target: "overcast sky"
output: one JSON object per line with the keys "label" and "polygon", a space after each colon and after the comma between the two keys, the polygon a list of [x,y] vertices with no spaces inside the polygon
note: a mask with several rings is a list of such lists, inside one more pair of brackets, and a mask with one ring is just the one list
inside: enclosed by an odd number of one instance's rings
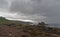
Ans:
{"label": "overcast sky", "polygon": [[7,18],[15,19],[19,19],[30,20],[39,22],[42,21],[50,23],[60,23],[60,0],[0,0],[0,16],[3,16]]}

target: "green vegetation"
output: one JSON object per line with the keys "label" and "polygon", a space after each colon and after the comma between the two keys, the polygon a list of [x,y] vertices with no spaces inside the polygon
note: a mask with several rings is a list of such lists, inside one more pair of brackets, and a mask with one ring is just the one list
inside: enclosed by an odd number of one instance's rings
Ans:
{"label": "green vegetation", "polygon": [[0,17],[0,22],[3,22],[8,20],[4,17]]}
{"label": "green vegetation", "polygon": [[45,27],[47,26],[44,25],[48,25],[43,22],[39,23],[36,25],[32,25],[22,24],[18,21],[19,22],[15,21],[9,20],[3,17],[0,17],[0,25],[4,25],[10,27],[14,27],[18,29],[17,31],[21,29],[22,29],[23,32],[28,33],[32,36],[39,36],[40,34],[40,37],[57,37],[55,36],[60,35],[60,29],[56,28]]}

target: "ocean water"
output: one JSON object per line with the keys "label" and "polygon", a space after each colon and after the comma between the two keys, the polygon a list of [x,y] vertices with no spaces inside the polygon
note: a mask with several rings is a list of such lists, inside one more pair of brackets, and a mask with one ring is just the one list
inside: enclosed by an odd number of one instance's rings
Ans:
{"label": "ocean water", "polygon": [[46,26],[51,27],[60,28],[60,24],[50,24]]}

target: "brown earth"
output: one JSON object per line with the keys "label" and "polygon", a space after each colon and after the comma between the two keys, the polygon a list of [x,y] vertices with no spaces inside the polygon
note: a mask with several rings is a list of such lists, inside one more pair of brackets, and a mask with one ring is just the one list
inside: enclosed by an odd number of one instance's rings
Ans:
{"label": "brown earth", "polygon": [[[16,27],[5,26],[1,26],[3,27],[0,27],[0,37],[60,37],[60,35],[54,34],[46,33],[46,36],[45,36],[41,35],[43,36],[39,35],[35,36],[28,33],[29,32],[24,32],[22,28],[19,29]],[[50,35],[49,36],[49,34],[50,34]]]}

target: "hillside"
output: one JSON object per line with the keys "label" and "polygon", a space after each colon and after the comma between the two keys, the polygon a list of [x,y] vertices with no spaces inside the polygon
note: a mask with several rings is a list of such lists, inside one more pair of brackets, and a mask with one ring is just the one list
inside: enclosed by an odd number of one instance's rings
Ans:
{"label": "hillside", "polygon": [[44,25],[49,25],[44,23],[44,22],[39,23],[36,25],[30,25],[30,23],[28,21],[27,23],[22,21],[18,21],[8,20],[6,18],[2,17],[0,17],[0,37],[60,37],[60,29],[56,28],[47,27]]}

